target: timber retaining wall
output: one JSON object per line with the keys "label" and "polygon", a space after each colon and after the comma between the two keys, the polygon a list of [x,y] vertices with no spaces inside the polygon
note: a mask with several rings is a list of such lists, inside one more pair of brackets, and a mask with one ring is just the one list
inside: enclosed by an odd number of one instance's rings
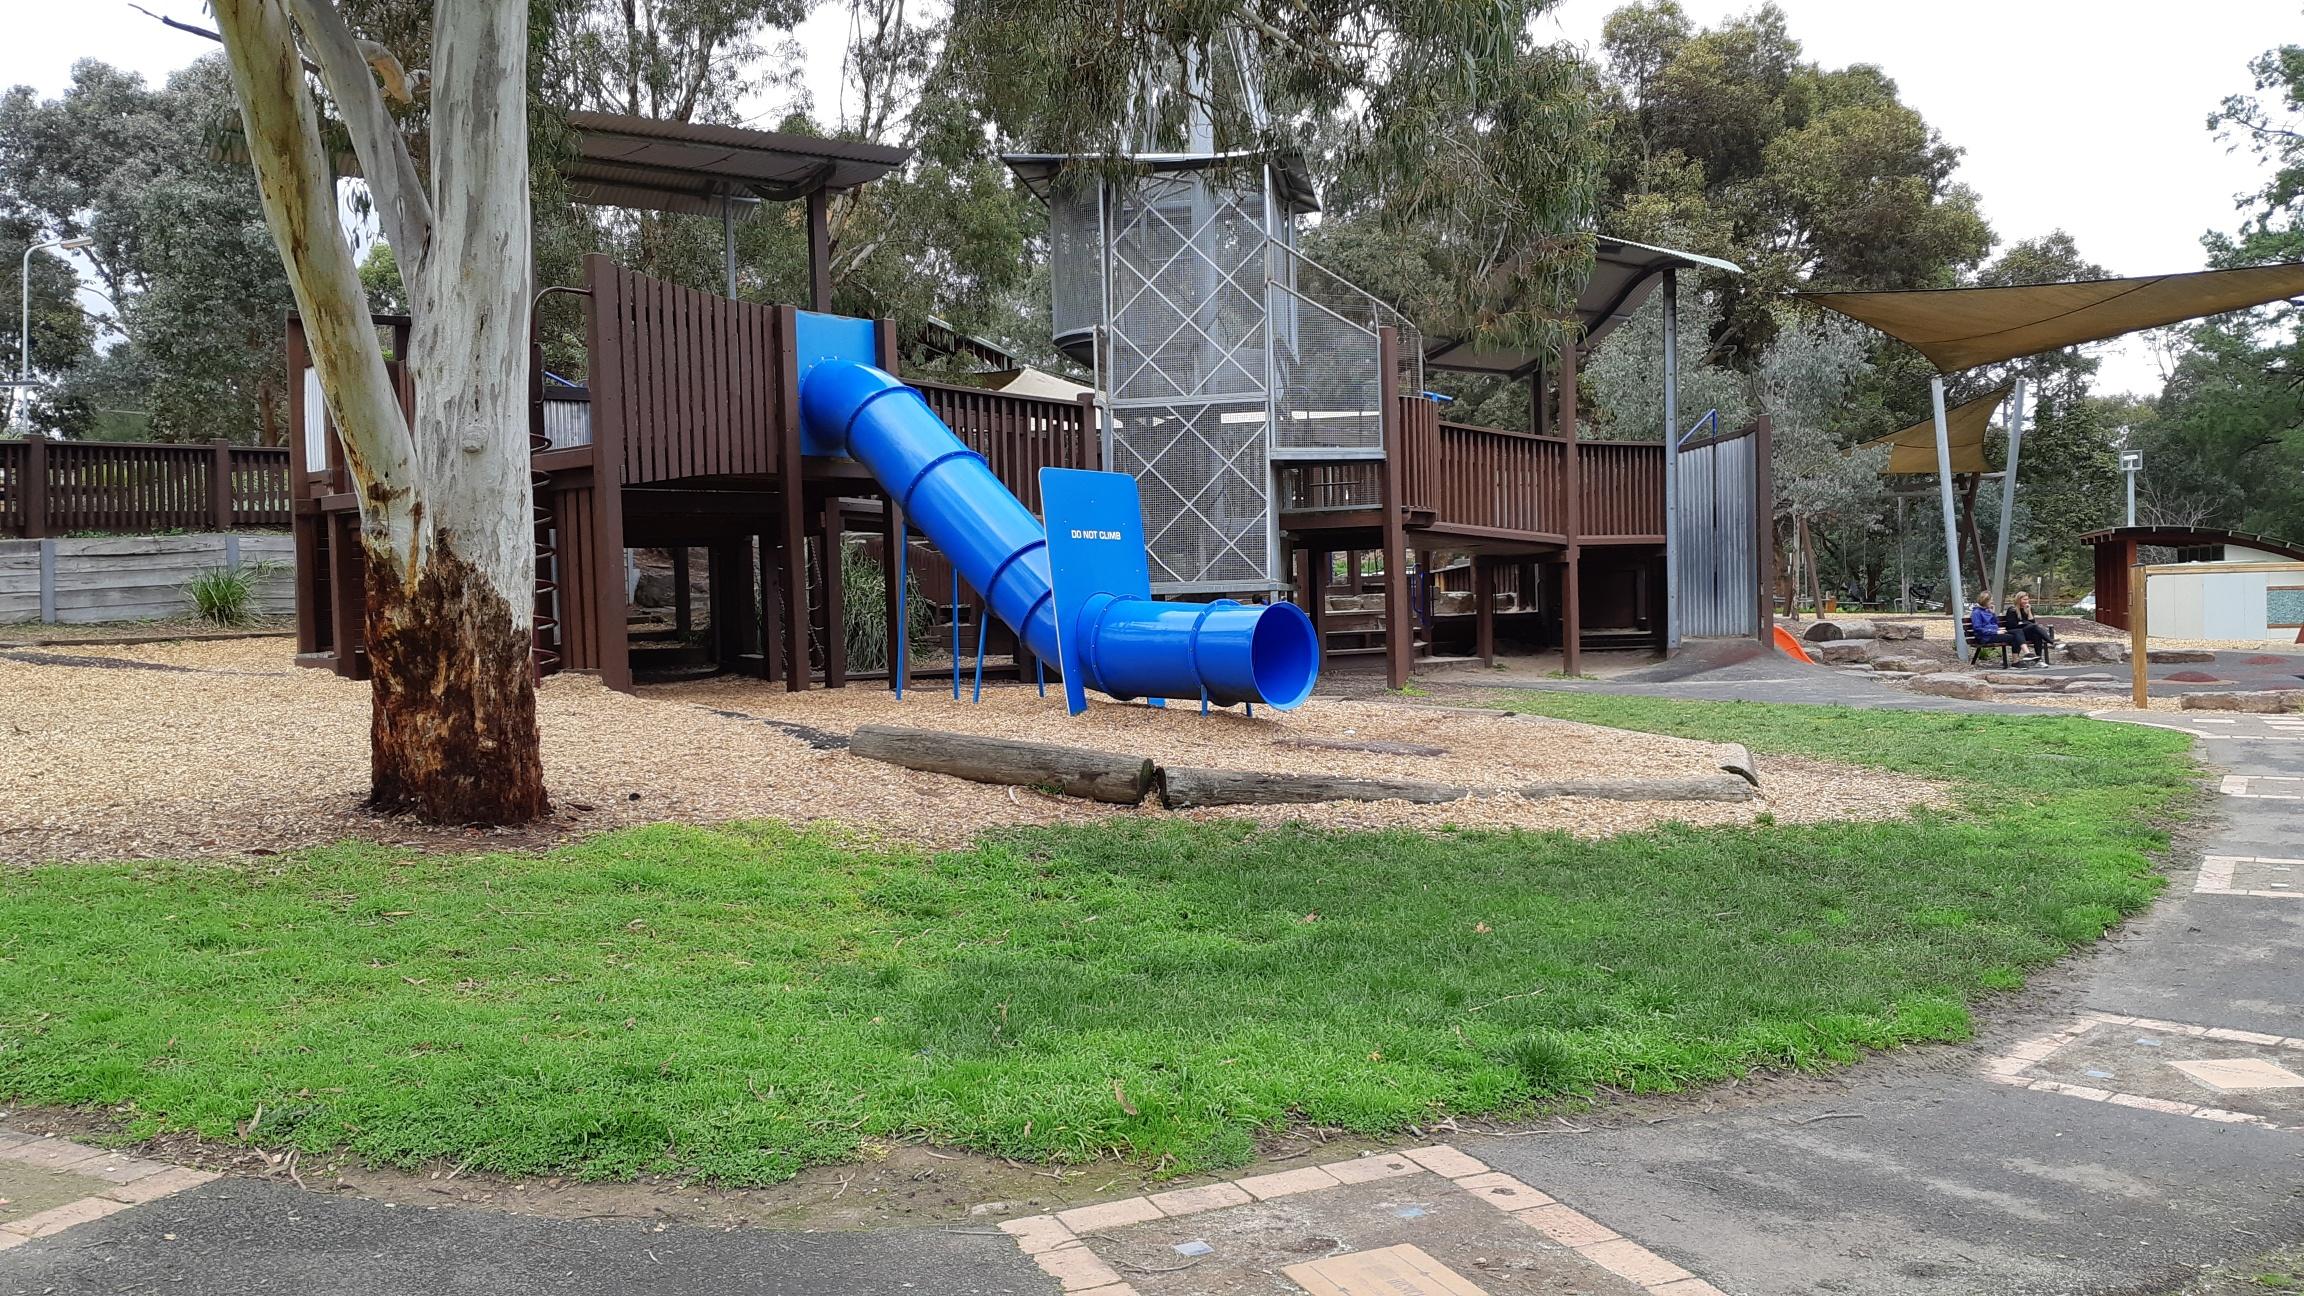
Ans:
{"label": "timber retaining wall", "polygon": [[0,623],[38,622],[72,624],[182,617],[194,612],[185,584],[205,569],[262,565],[255,586],[254,610],[267,616],[294,612],[293,543],[286,534],[207,533],[169,536],[123,536],[0,541]]}

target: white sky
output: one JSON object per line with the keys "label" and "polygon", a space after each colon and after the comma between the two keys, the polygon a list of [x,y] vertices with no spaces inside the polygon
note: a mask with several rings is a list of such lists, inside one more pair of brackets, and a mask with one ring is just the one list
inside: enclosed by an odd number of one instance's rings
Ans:
{"label": "white sky", "polygon": [[[2304,19],[2293,0],[2200,0],[2178,11],[2161,0],[1941,0],[1895,6],[1870,0],[1778,0],[1809,57],[1828,66],[1874,62],[1895,79],[1904,97],[1965,154],[1958,178],[1979,192],[1985,213],[2005,243],[2066,228],[2086,256],[2120,275],[2201,268],[2201,233],[2235,226],[2234,197],[2255,186],[2261,173],[2252,156],[2231,153],[2203,128],[2223,97],[2247,87],[2247,61],[2284,40],[2304,40]],[[65,87],[73,60],[93,55],[158,80],[214,45],[163,27],[118,0],[85,0],[67,7],[6,0],[12,10],[0,48],[0,85],[30,84],[49,96]],[[831,3],[798,33],[811,52],[807,80],[823,117],[835,108],[847,22],[844,5]],[[2134,342],[2106,351],[2101,383],[2110,390],[2157,392],[2160,373],[2146,346]],[[1545,28],[1579,44],[1596,45],[1601,24],[1620,0],[1564,0]],[[1694,21],[1703,26],[1756,7],[1752,0],[1681,0]],[[145,0],[153,10],[206,26],[199,0]]]}

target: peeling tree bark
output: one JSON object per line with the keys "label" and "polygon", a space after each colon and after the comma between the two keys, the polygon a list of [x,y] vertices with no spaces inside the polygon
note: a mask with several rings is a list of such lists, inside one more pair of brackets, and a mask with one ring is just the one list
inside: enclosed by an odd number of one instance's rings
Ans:
{"label": "peeling tree bark", "polygon": [[440,0],[434,11],[432,203],[414,190],[403,140],[389,128],[374,77],[325,0],[296,0],[332,95],[346,106],[365,174],[383,178],[414,318],[410,363],[417,396],[413,427],[402,416],[343,233],[285,0],[215,0],[269,225],[282,255],[359,496],[367,573],[367,634],[373,684],[371,805],[444,823],[515,823],[546,812],[530,661],[534,580],[525,423],[525,299],[530,275],[525,102],[527,8],[523,0]]}

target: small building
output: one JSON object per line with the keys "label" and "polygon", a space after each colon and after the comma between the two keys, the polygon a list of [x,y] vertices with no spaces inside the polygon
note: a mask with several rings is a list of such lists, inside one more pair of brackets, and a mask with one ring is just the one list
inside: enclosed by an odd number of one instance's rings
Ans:
{"label": "small building", "polygon": [[2138,526],[2113,528],[2084,535],[2081,540],[2093,549],[2096,580],[2096,620],[2109,626],[2130,629],[2129,572],[2143,547],[2173,548],[2176,562],[2199,570],[2156,577],[2150,594],[2148,634],[2155,637],[2213,640],[2255,640],[2304,627],[2304,573],[2286,574],[2229,570],[2234,565],[2304,561],[2304,545],[2264,536],[2216,529]]}

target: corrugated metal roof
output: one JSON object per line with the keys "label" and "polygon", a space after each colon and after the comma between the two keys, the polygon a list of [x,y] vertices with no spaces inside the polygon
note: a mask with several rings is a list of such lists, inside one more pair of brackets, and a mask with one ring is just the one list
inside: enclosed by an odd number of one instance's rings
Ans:
{"label": "corrugated metal roof", "polygon": [[716,215],[728,199],[744,202],[793,200],[819,190],[837,191],[855,188],[902,165],[911,155],[905,148],[721,125],[672,121],[617,114],[578,112],[569,115],[577,156],[562,169],[574,193],[581,201],[641,209]]}

